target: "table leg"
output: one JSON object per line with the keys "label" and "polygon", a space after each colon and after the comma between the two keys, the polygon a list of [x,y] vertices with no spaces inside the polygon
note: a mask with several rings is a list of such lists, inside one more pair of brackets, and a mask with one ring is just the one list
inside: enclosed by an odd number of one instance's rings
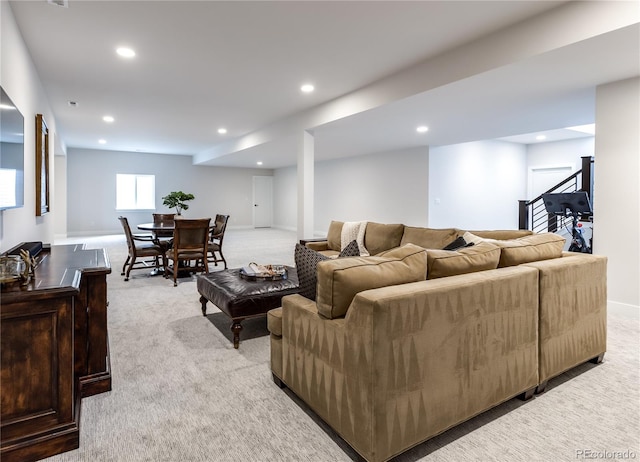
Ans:
{"label": "table leg", "polygon": [[239,341],[240,333],[243,328],[241,324],[241,321],[234,320],[231,326],[231,329],[233,333],[233,340],[234,348],[237,349],[239,348]]}

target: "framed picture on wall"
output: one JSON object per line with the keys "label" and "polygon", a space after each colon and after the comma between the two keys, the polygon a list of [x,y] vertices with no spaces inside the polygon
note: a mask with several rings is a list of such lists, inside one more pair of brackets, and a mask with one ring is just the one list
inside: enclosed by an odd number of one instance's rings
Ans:
{"label": "framed picture on wall", "polygon": [[36,216],[42,216],[50,211],[49,192],[49,139],[48,128],[41,113],[36,115],[36,206]]}

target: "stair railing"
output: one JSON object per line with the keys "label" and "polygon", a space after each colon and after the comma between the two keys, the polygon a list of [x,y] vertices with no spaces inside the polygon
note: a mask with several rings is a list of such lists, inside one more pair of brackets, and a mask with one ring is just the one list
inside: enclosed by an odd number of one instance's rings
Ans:
{"label": "stair railing", "polygon": [[592,204],[593,204],[593,168],[594,158],[590,156],[582,157],[582,169],[576,172],[534,199],[528,201],[524,200],[519,200],[519,229],[528,229],[534,232],[555,232],[566,226],[565,222],[566,218],[547,213],[546,208],[542,199],[542,194],[553,193],[569,193],[579,191],[586,191]]}

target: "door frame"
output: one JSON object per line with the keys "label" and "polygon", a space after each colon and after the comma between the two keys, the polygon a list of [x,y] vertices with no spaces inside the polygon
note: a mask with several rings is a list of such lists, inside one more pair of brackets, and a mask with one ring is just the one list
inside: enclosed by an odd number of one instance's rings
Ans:
{"label": "door frame", "polygon": [[533,190],[534,175],[535,175],[537,171],[560,170],[568,169],[571,171],[567,176],[573,175],[576,171],[575,163],[565,163],[563,164],[542,165],[532,166],[528,166],[527,193],[528,201],[534,198],[532,190]]}
{"label": "door frame", "polygon": [[[252,218],[253,228],[257,228],[256,221],[256,209],[258,201],[257,202],[256,187],[256,182],[266,178],[269,180],[269,187],[270,191],[269,204],[270,211],[269,216],[269,222],[268,226],[258,226],[261,228],[269,228],[273,226],[273,176],[265,175],[254,175],[252,178]],[[256,179],[260,178],[260,180]]]}

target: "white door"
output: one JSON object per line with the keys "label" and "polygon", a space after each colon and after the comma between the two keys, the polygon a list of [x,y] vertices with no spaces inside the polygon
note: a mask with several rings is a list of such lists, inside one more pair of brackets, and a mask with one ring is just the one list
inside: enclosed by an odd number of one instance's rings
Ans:
{"label": "white door", "polygon": [[574,170],[573,166],[555,166],[551,167],[534,167],[530,168],[529,183],[529,192],[528,196],[529,200],[533,199],[537,197],[573,174]]}
{"label": "white door", "polygon": [[273,185],[271,176],[253,176],[253,220],[255,228],[267,228],[272,226]]}

